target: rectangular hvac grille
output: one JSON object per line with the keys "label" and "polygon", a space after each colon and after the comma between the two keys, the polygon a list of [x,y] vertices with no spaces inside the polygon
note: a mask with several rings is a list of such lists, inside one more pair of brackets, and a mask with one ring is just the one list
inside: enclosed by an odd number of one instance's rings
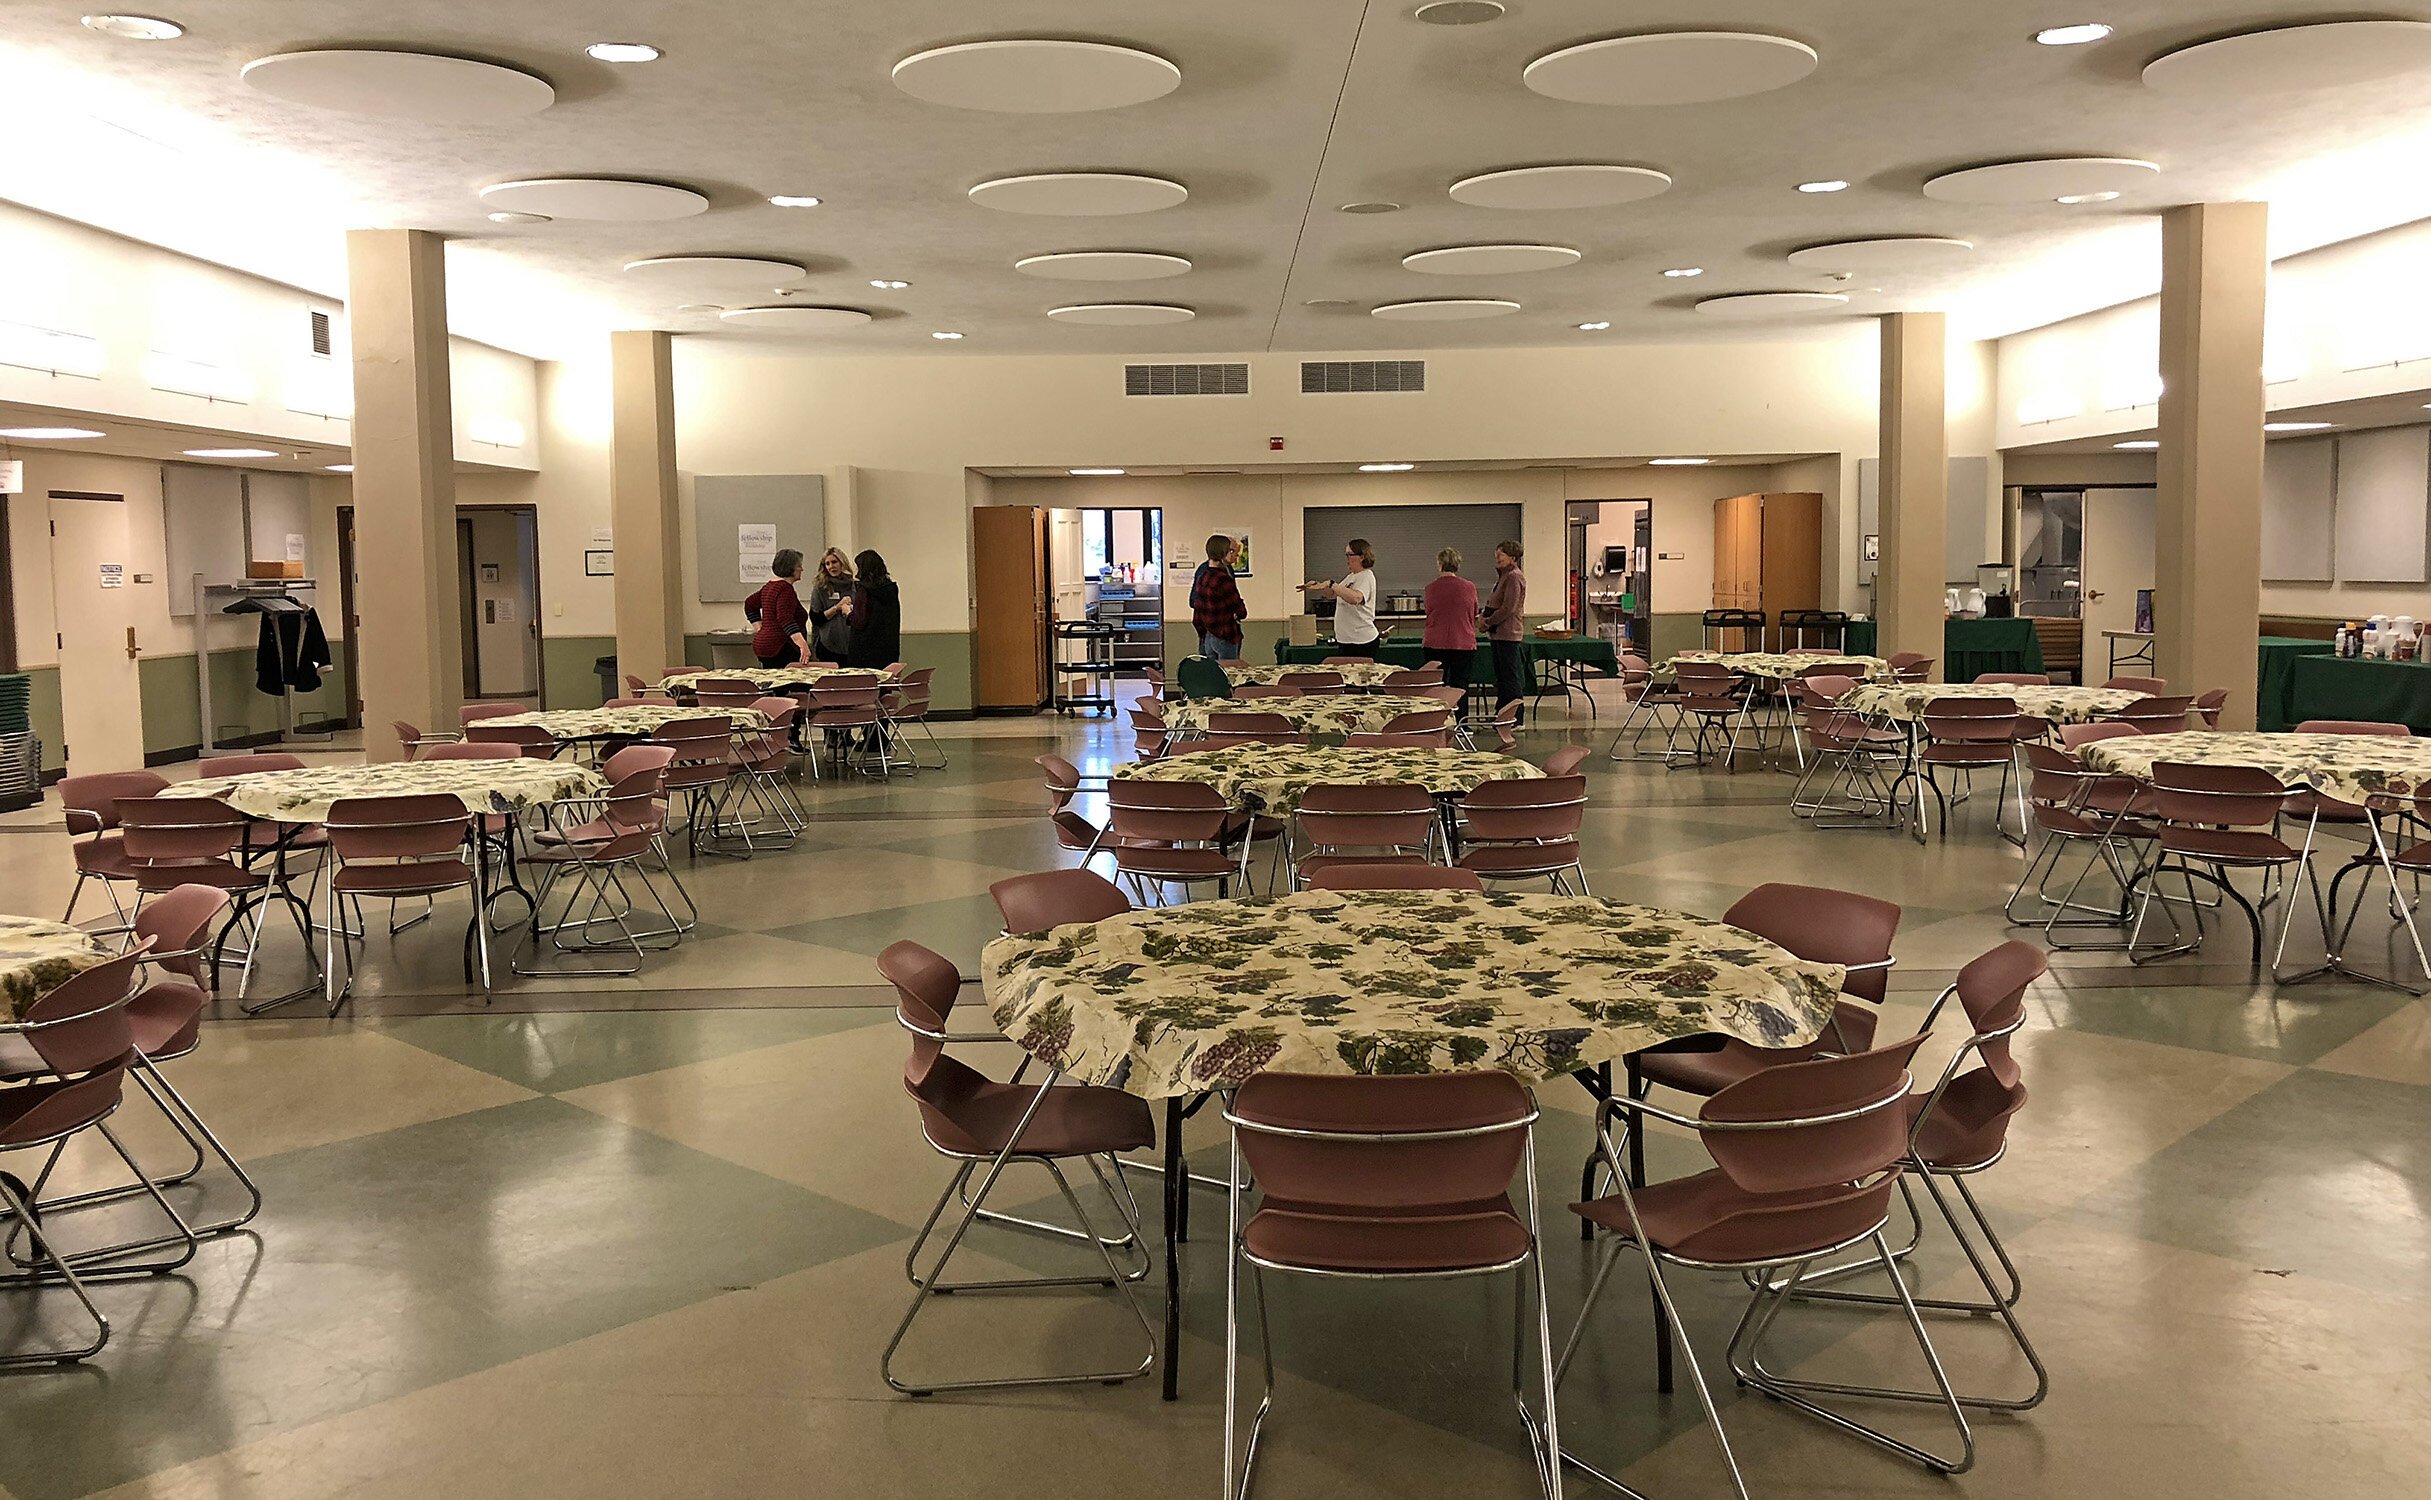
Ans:
{"label": "rectangular hvac grille", "polygon": [[1247,395],[1249,390],[1249,367],[1244,363],[1228,364],[1178,364],[1126,365],[1125,370],[1125,396],[1196,396]]}
{"label": "rectangular hvac grille", "polygon": [[325,357],[332,355],[333,350],[331,317],[326,311],[308,309],[311,353]]}
{"label": "rectangular hvac grille", "polygon": [[1425,390],[1425,361],[1308,361],[1301,363],[1301,390],[1303,394],[1364,393],[1413,393]]}

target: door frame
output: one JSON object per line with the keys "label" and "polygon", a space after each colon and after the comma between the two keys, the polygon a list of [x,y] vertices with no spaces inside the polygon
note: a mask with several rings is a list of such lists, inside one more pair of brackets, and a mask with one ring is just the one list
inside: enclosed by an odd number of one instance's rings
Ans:
{"label": "door frame", "polygon": [[342,718],[343,727],[360,729],[363,721],[359,653],[360,622],[355,599],[356,557],[355,505],[346,504],[336,507],[337,540],[340,575],[340,619],[345,638],[343,670],[346,711]]}
{"label": "door frame", "polygon": [[[532,696],[543,706],[548,702],[546,671],[545,600],[537,505],[530,502],[460,504],[456,507],[460,548],[468,544],[470,516],[475,513],[506,514],[517,517],[519,527],[528,526],[533,540],[533,564],[530,581],[532,612],[528,624],[535,647]],[[467,694],[474,701],[479,701],[477,632],[478,614],[473,590],[479,581],[477,565],[473,566],[471,578],[460,579],[460,595],[464,616],[461,650],[466,654],[468,679]],[[460,563],[468,555],[460,552]]]}

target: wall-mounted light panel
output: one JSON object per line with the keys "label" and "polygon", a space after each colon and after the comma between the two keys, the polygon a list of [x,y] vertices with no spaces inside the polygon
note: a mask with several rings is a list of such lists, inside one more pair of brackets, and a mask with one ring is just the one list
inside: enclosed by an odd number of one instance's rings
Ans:
{"label": "wall-mounted light panel", "polygon": [[103,346],[99,338],[20,322],[0,320],[0,364],[52,374],[98,379],[104,366]]}

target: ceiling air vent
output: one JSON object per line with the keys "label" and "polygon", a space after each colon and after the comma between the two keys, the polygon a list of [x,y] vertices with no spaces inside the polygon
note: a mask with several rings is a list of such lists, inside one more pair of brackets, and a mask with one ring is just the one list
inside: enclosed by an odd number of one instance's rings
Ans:
{"label": "ceiling air vent", "polygon": [[1176,364],[1126,365],[1125,370],[1125,396],[1218,396],[1247,395],[1249,391],[1249,367],[1244,363],[1227,364]]}
{"label": "ceiling air vent", "polygon": [[316,309],[308,310],[310,345],[312,354],[323,357],[331,357],[333,350],[332,321],[329,312]]}
{"label": "ceiling air vent", "polygon": [[1425,390],[1425,361],[1308,361],[1301,363],[1301,392],[1305,394],[1364,393],[1413,393]]}

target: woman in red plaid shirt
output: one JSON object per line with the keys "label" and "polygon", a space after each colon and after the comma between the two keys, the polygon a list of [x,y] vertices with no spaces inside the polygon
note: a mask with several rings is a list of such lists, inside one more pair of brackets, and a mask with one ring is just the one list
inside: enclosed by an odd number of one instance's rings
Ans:
{"label": "woman in red plaid shirt", "polygon": [[1193,626],[1199,638],[1199,654],[1219,660],[1239,660],[1243,637],[1241,624],[1248,614],[1231,570],[1236,544],[1232,537],[1216,533],[1208,538],[1206,559],[1194,573],[1190,596]]}

